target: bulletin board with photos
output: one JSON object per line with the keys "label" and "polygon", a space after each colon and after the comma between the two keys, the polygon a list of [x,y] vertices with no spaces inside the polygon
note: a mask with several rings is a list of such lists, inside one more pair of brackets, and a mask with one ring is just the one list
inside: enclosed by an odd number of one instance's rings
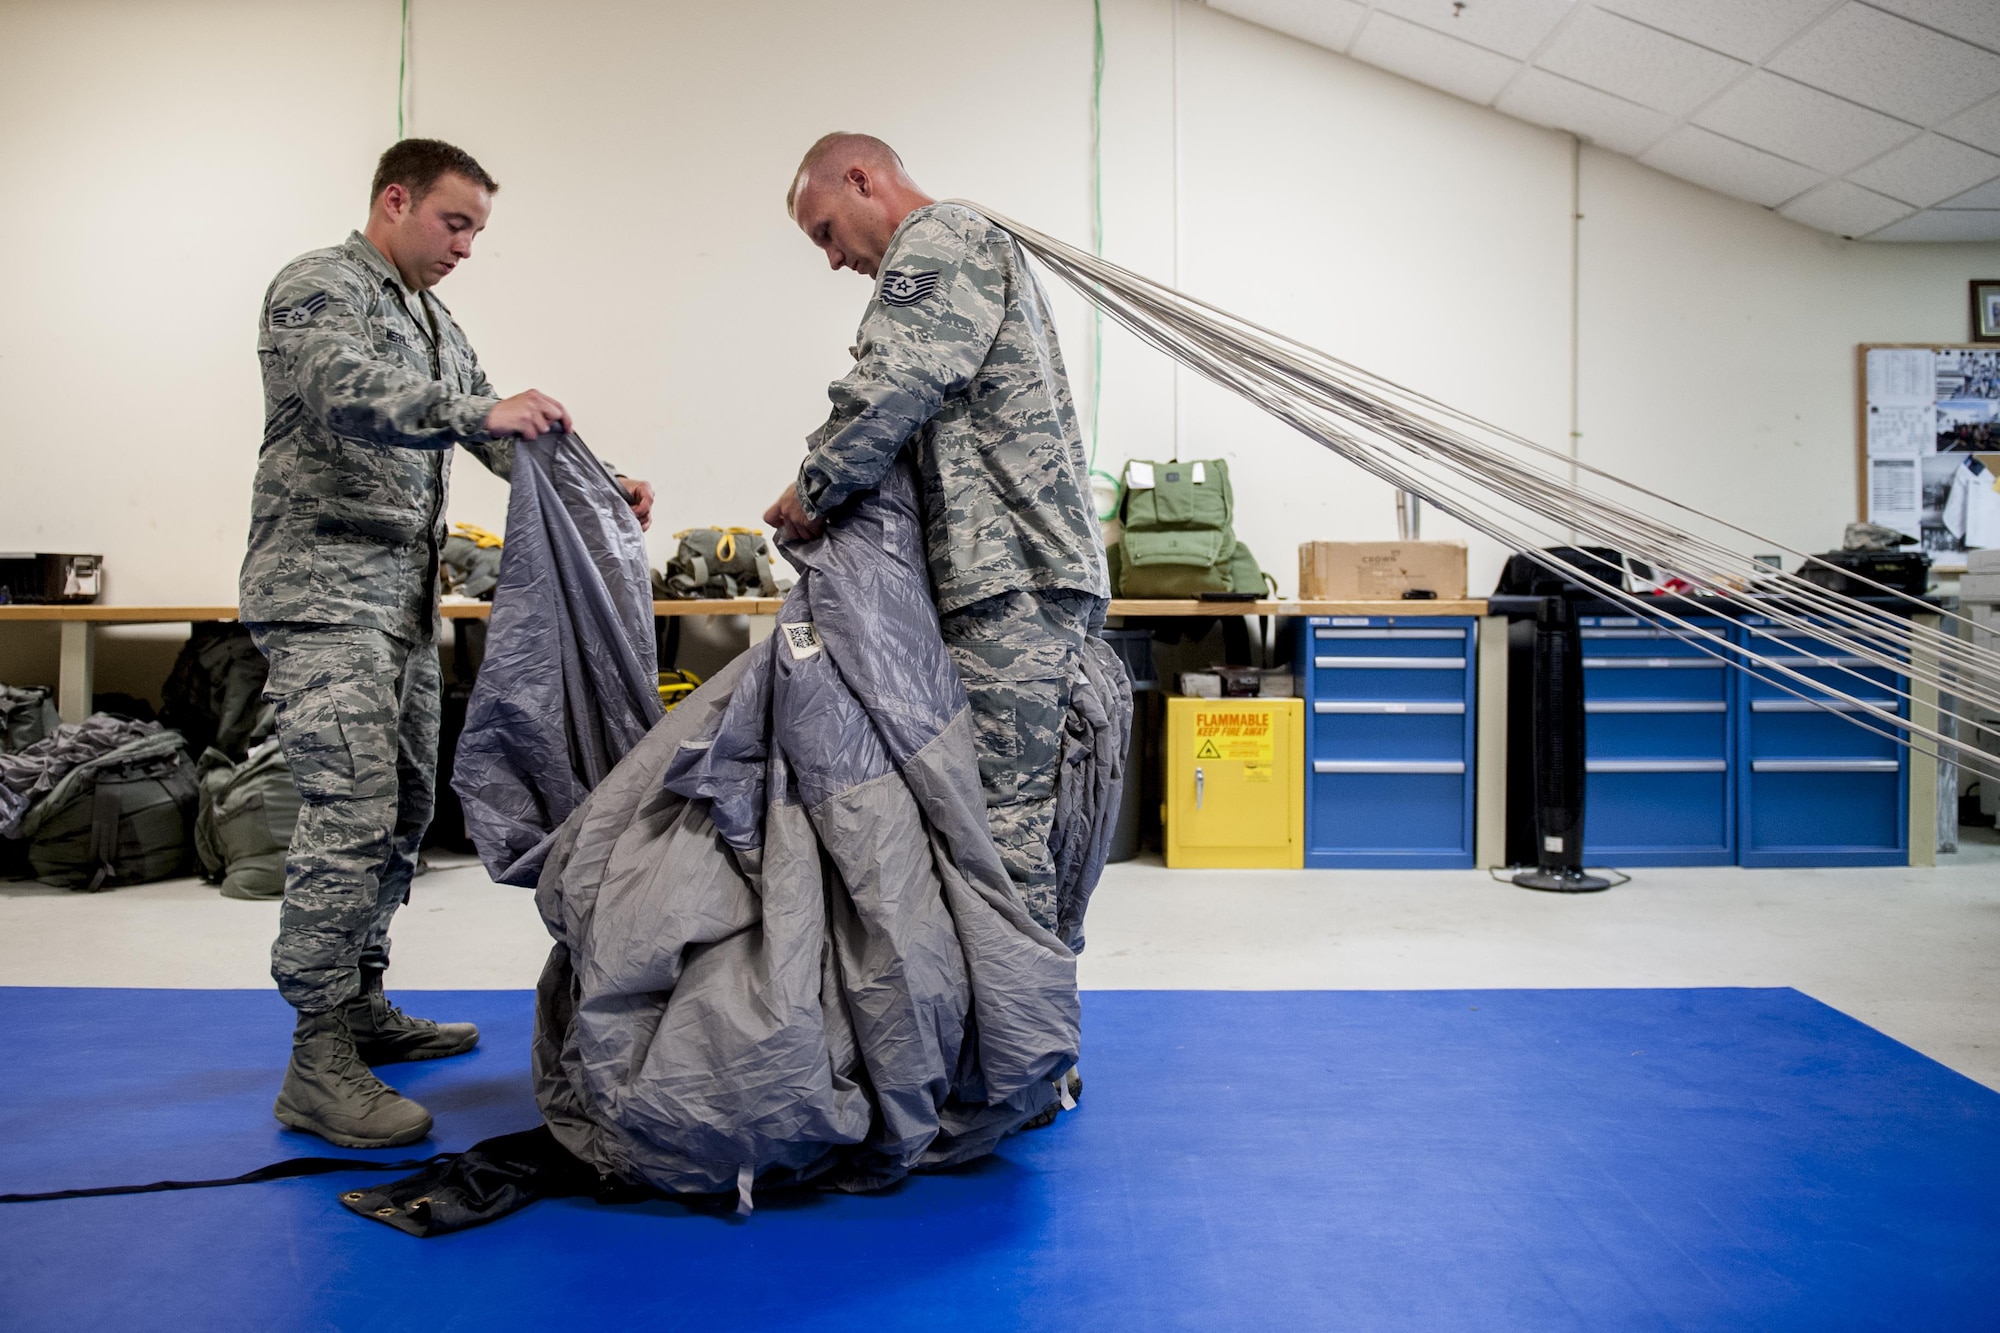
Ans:
{"label": "bulletin board with photos", "polygon": [[1860,347],[1859,489],[1861,517],[1917,539],[1939,569],[1962,567],[1966,550],[2000,547],[2000,345],[1877,344]]}

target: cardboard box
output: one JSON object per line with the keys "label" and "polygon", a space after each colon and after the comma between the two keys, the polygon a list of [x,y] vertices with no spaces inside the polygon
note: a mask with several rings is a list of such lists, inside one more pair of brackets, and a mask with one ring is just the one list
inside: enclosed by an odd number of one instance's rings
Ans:
{"label": "cardboard box", "polygon": [[1306,542],[1299,547],[1299,599],[1307,601],[1400,601],[1407,590],[1430,591],[1440,600],[1463,599],[1467,591],[1467,548],[1463,542],[1415,541],[1407,542]]}

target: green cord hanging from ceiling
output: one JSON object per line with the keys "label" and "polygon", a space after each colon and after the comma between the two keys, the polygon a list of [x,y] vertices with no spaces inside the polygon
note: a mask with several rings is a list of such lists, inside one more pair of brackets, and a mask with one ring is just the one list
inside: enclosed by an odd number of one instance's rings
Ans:
{"label": "green cord hanging from ceiling", "polygon": [[[1105,47],[1101,0],[1093,0],[1093,49],[1090,118],[1090,230],[1093,253],[1102,259],[1104,248],[1102,162],[1102,93],[1105,59]],[[1119,477],[1096,469],[1103,374],[1103,344],[1104,322],[1102,309],[1093,305],[1093,323],[1089,435],[1089,468],[1091,477],[1102,477],[1112,483],[1113,497],[1109,513],[1099,513],[1100,520],[1116,514],[1122,485]]]}
{"label": "green cord hanging from ceiling", "polygon": [[399,62],[397,96],[397,141],[404,139],[404,123],[409,17],[409,0],[401,0],[401,24],[399,32]]}

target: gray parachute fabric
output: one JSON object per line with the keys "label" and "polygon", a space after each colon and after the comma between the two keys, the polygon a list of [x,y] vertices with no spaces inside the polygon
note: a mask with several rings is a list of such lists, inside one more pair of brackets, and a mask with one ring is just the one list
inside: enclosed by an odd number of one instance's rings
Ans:
{"label": "gray parachute fabric", "polygon": [[106,713],[97,713],[76,724],[63,724],[15,754],[0,754],[0,838],[31,837],[29,826],[31,809],[45,800],[71,771],[131,743],[159,734],[162,728],[156,723],[124,718]]}
{"label": "gray parachute fabric", "polygon": [[1094,633],[1086,639],[1064,734],[1051,841],[1057,884],[1057,934],[1072,951],[1081,954],[1085,944],[1083,924],[1088,904],[1106,863],[1122,796],[1133,709],[1131,682],[1122,660],[1106,641]]}
{"label": "gray parachute fabric", "polygon": [[621,488],[575,435],[562,434],[516,444],[505,545],[488,636],[488,650],[472,689],[451,783],[463,802],[466,829],[491,876],[502,883],[534,885],[550,836],[592,789],[661,717],[648,564],[641,531]]}
{"label": "gray parachute fabric", "polygon": [[534,1066],[539,1104],[561,1146],[604,1175],[670,1192],[735,1192],[810,1179],[859,1190],[981,1155],[1057,1096],[1055,1081],[1077,1061],[1080,1017],[1073,953],[1028,916],[990,839],[966,697],[940,639],[923,558],[914,478],[901,466],[817,538],[785,552],[804,575],[786,599],[776,634],[739,657],[650,732],[563,826],[543,868],[536,898],[556,944],[539,986]]}

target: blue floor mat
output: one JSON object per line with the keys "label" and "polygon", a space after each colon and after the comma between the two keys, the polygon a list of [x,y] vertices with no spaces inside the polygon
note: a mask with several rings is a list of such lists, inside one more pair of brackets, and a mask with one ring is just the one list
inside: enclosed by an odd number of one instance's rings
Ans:
{"label": "blue floor mat", "polygon": [[[351,1216],[333,1196],[377,1177],[350,1175],[187,1193],[0,1207],[0,1326],[10,1329],[702,1329],[1008,1330],[1995,1329],[2000,1319],[2000,1096],[1795,991],[1718,989],[1431,992],[1088,992],[1084,1106],[1050,1129],[1013,1138],[987,1162],[874,1197],[766,1196],[747,1220],[699,1214],[667,1201],[620,1207],[550,1200],[482,1230],[424,1242]],[[336,1151],[271,1119],[290,1019],[275,995],[253,992],[0,988],[0,1193],[234,1174],[286,1156]],[[531,996],[513,991],[407,995],[418,1013],[481,1022],[486,1040],[473,1056],[387,1071],[438,1115],[437,1139],[390,1155],[413,1157],[537,1123],[526,1072]]]}

